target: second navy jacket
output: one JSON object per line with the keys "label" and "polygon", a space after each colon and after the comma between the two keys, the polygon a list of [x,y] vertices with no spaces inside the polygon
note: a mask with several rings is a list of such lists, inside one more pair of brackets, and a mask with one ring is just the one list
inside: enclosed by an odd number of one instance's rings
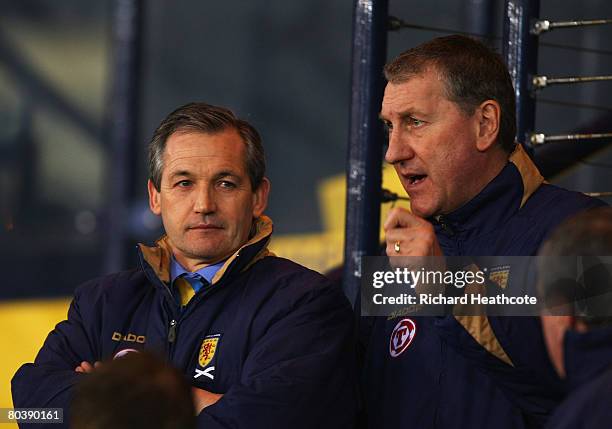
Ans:
{"label": "second navy jacket", "polygon": [[198,417],[198,428],[347,428],[353,425],[355,408],[353,321],[351,308],[341,291],[333,286],[322,276],[288,260],[273,256],[265,249],[272,230],[271,221],[263,216],[258,222],[258,233],[229,259],[215,277],[211,285],[200,290],[182,311],[169,288],[169,250],[164,239],[154,248],[141,247],[141,268],[107,276],[88,282],[77,289],[66,320],[58,325],[49,335],[34,362],[23,365],[12,379],[14,407],[64,407],[65,425],[69,417],[69,406],[74,385],[85,375],[73,371],[83,361],[94,362],[112,358],[130,349],[147,349],[163,356],[184,373],[193,386],[224,395],[217,403],[204,409]]}

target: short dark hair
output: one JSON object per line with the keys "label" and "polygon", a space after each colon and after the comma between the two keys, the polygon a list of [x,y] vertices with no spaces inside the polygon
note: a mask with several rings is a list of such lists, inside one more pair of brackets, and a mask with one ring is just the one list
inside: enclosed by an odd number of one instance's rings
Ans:
{"label": "short dark hair", "polygon": [[128,429],[149,428],[172,429],[184,429],[195,428],[195,414],[190,385],[179,371],[149,353],[129,353],[122,357],[104,364],[92,373],[82,375],[82,380],[77,384],[70,411],[70,427],[77,429],[103,429],[107,428]]}
{"label": "short dark hair", "polygon": [[480,42],[465,36],[452,35],[434,39],[404,52],[387,64],[384,68],[385,79],[394,84],[403,83],[412,77],[425,73],[432,67],[444,81],[447,99],[458,105],[465,114],[472,115],[476,107],[486,100],[496,100],[501,108],[498,142],[506,152],[511,153],[515,147],[516,123],[515,96],[511,78],[502,58]]}
{"label": "short dark hair", "polygon": [[569,307],[571,314],[579,318],[588,326],[607,326],[612,324],[612,207],[602,207],[584,211],[564,221],[544,242],[539,252],[539,293],[547,306],[561,305]]}
{"label": "short dark hair", "polygon": [[163,157],[168,138],[176,132],[192,132],[210,134],[215,134],[228,129],[235,129],[246,145],[246,167],[253,191],[259,188],[264,177],[266,168],[265,155],[260,135],[256,129],[246,121],[236,117],[234,113],[229,109],[200,102],[193,102],[180,107],[168,115],[161,123],[155,131],[149,145],[148,159],[149,163],[149,177],[156,189],[160,191],[163,168]]}

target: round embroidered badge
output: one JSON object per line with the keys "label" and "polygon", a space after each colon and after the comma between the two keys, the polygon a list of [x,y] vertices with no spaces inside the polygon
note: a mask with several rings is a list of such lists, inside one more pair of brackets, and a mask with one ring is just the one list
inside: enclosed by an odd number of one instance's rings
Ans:
{"label": "round embroidered badge", "polygon": [[405,351],[414,339],[416,331],[416,325],[413,320],[406,318],[399,321],[393,330],[390,338],[389,349],[391,357],[397,357]]}

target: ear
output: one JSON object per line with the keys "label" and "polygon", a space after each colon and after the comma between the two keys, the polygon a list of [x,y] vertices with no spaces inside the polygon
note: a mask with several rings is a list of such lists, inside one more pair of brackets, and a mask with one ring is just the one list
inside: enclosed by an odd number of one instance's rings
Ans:
{"label": "ear", "polygon": [[542,315],[541,320],[544,337],[549,356],[558,374],[563,378],[565,377],[564,352],[564,337],[567,330],[571,329],[574,325],[574,318],[571,316],[558,316]]}
{"label": "ear", "polygon": [[268,198],[269,193],[271,184],[268,178],[264,177],[259,187],[254,191],[253,196],[253,218],[256,218],[262,215],[267,206]]}
{"label": "ear", "polygon": [[156,215],[161,215],[161,211],[160,194],[158,190],[155,187],[152,181],[148,179],[147,188],[148,186],[149,202],[150,210]]}
{"label": "ear", "polygon": [[501,112],[501,108],[498,102],[494,100],[485,100],[476,111],[478,123],[477,148],[480,152],[485,152],[491,148],[496,143],[499,131]]}

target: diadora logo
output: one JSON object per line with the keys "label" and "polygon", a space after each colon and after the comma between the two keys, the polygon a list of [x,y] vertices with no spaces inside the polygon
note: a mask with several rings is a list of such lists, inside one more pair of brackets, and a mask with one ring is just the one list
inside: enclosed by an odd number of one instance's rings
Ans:
{"label": "diadora logo", "polygon": [[112,336],[112,340],[115,341],[119,342],[124,341],[129,342],[133,342],[137,343],[144,344],[146,340],[146,336],[142,335],[138,335],[131,333],[124,335],[122,333],[118,332],[113,332]]}
{"label": "diadora logo", "polygon": [[199,352],[198,359],[198,365],[195,369],[194,379],[203,376],[211,380],[214,380],[215,365],[218,347],[221,336],[221,334],[207,335],[202,342]]}
{"label": "diadora logo", "polygon": [[389,349],[391,357],[397,357],[405,351],[414,339],[416,332],[416,325],[412,319],[406,318],[399,321],[393,330],[390,338]]}

